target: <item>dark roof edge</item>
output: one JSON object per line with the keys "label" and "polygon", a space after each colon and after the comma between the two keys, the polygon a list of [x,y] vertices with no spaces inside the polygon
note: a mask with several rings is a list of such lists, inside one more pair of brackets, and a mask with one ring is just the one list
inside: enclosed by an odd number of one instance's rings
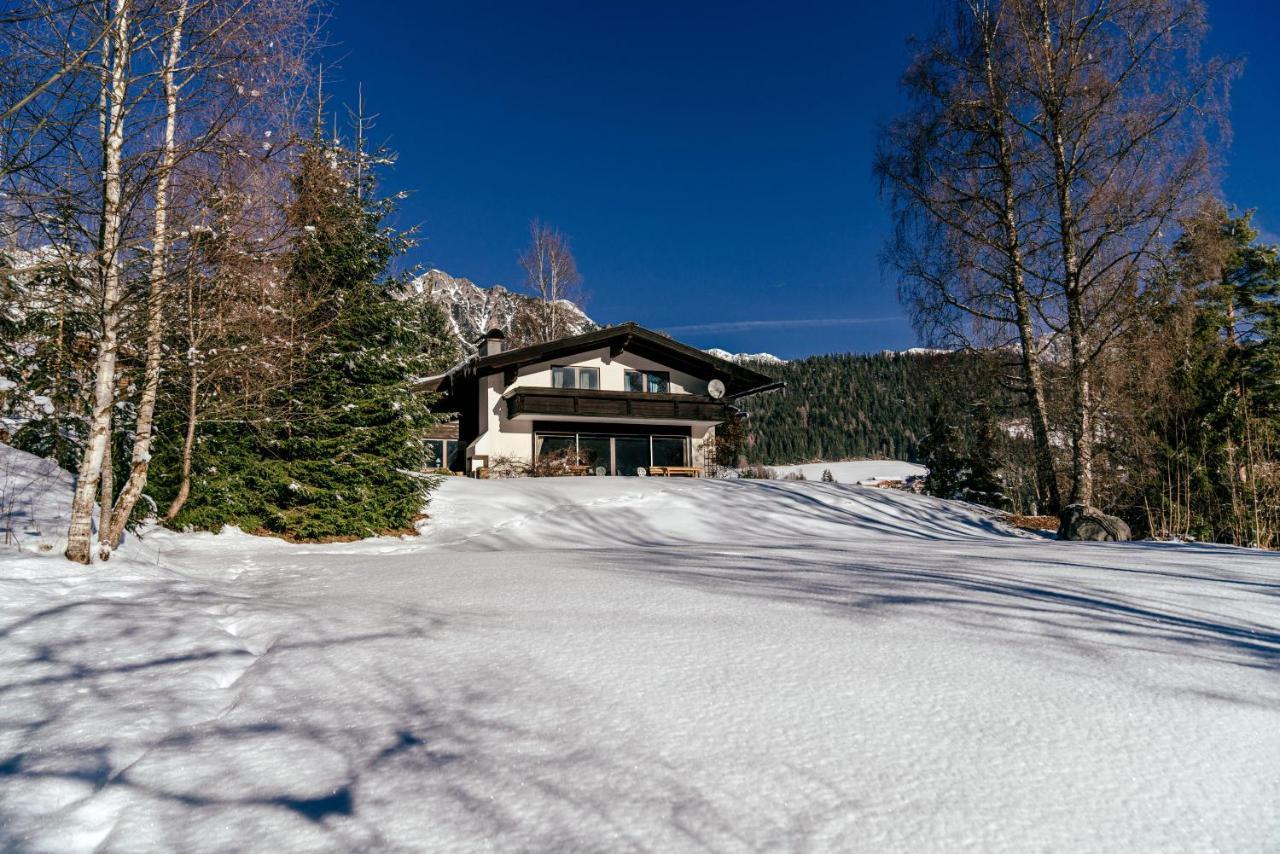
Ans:
{"label": "dark roof edge", "polygon": [[514,365],[530,364],[552,358],[557,354],[577,351],[601,345],[620,337],[634,336],[658,347],[669,349],[691,360],[698,362],[751,386],[762,386],[775,382],[773,378],[731,361],[712,355],[632,322],[626,322],[579,335],[505,351],[476,359],[473,363],[477,373],[487,373]]}

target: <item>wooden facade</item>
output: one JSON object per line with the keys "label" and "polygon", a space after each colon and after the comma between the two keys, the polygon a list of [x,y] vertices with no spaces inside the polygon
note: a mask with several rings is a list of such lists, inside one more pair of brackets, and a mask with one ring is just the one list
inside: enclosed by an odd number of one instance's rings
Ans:
{"label": "wooden facade", "polygon": [[549,417],[579,417],[644,419],[670,421],[705,421],[722,422],[728,417],[727,404],[705,397],[683,394],[669,394],[599,390],[584,390],[545,388],[518,388],[505,395],[508,419],[532,416]]}

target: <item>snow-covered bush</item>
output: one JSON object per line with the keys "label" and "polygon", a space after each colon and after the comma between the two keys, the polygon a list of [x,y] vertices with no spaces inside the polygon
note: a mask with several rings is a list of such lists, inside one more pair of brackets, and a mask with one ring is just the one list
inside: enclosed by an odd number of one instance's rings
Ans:
{"label": "snow-covered bush", "polygon": [[528,462],[516,457],[506,456],[496,456],[491,459],[486,471],[487,478],[501,479],[532,476],[532,468]]}

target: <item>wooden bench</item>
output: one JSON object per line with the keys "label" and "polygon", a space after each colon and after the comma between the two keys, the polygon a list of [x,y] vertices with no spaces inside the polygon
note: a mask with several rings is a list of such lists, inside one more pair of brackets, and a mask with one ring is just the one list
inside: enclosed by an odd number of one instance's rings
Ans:
{"label": "wooden bench", "polygon": [[672,466],[653,466],[650,470],[651,476],[682,477],[700,477],[702,472],[698,467]]}

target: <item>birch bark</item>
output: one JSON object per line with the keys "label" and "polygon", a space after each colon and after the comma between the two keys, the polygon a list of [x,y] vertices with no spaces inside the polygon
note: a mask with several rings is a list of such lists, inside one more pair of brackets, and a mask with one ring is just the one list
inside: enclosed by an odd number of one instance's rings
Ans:
{"label": "birch bark", "polygon": [[109,39],[110,65],[103,89],[105,106],[100,243],[98,248],[102,297],[102,327],[97,349],[89,433],[79,469],[71,510],[66,558],[84,564],[91,563],[92,521],[95,495],[100,482],[109,436],[112,411],[115,400],[115,371],[118,351],[119,303],[121,292],[120,248],[122,228],[122,157],[126,116],[127,76],[130,59],[130,0],[113,0]]}
{"label": "birch bark", "polygon": [[162,75],[162,85],[165,102],[165,122],[156,182],[151,262],[148,291],[145,379],[139,404],[129,476],[114,506],[109,523],[101,538],[112,550],[118,546],[126,524],[146,484],[152,445],[153,421],[161,372],[161,352],[167,271],[169,186],[175,161],[175,141],[179,88],[175,80],[175,71],[181,55],[183,31],[188,5],[187,0],[181,0],[175,13]]}

